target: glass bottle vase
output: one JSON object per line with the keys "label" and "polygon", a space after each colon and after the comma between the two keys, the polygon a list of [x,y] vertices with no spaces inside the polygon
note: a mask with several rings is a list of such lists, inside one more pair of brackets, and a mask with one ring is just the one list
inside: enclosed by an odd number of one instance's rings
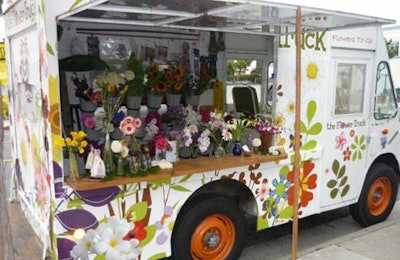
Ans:
{"label": "glass bottle vase", "polygon": [[76,182],[76,178],[79,177],[79,173],[78,168],[76,156],[74,152],[70,150],[69,151],[69,175],[72,181],[75,182]]}
{"label": "glass bottle vase", "polygon": [[104,146],[103,151],[103,159],[105,166],[106,171],[106,175],[110,175],[111,173],[114,169],[114,160],[113,153],[111,149],[111,146],[110,133],[107,132],[106,134]]}

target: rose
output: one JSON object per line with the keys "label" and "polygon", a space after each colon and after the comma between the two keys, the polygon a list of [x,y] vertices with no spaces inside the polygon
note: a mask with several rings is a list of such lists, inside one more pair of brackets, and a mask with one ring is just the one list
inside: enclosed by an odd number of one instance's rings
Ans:
{"label": "rose", "polygon": [[114,153],[118,153],[122,152],[123,148],[123,146],[120,141],[116,140],[115,140],[113,141],[112,141],[111,145],[111,149]]}
{"label": "rose", "polygon": [[252,141],[252,143],[253,147],[257,147],[261,146],[261,139],[259,138],[254,138]]}

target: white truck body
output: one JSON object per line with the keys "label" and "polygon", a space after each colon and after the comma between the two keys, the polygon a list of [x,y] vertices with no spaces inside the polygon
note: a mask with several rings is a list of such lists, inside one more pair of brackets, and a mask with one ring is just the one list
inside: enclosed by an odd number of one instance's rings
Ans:
{"label": "white truck body", "polygon": [[[289,28],[287,33],[239,33],[231,29],[223,30],[231,45],[243,46],[244,52],[268,53],[267,57],[275,63],[274,115],[285,130],[275,141],[275,145],[284,148],[288,157],[270,161],[241,158],[235,167],[218,167],[219,161],[209,161],[216,169],[196,171],[196,165],[186,174],[180,173],[161,177],[121,183],[104,183],[89,189],[72,187],[65,182],[64,162],[61,149],[54,143],[55,137],[62,134],[61,103],[60,79],[58,59],[62,58],[61,47],[72,42],[57,42],[57,25],[86,26],[84,18],[74,15],[96,7],[100,10],[119,1],[98,1],[82,0],[44,1],[26,0],[16,1],[5,9],[6,37],[5,41],[10,83],[9,88],[11,129],[16,180],[15,190],[28,219],[43,242],[43,254],[60,259],[71,259],[70,250],[80,242],[71,234],[77,229],[94,230],[102,223],[116,217],[118,221],[125,219],[135,225],[135,248],[140,250],[140,259],[158,259],[175,254],[174,239],[185,238],[174,224],[189,225],[185,220],[192,217],[186,215],[205,200],[216,198],[216,203],[228,198],[236,200],[245,231],[260,230],[289,222],[293,216],[294,135],[296,92],[296,49],[291,24],[283,22],[282,30]],[[392,185],[392,173],[399,175],[399,143],[400,115],[391,78],[386,47],[380,24],[392,22],[388,20],[332,12],[338,17],[338,26],[348,18],[365,22],[372,21],[371,26],[352,29],[360,24],[350,24],[348,29],[324,31],[322,27],[307,31],[302,37],[301,93],[300,156],[299,216],[303,217],[350,205],[354,215],[365,226],[384,220],[390,212],[397,189]],[[381,183],[377,182],[378,190],[390,189],[383,212],[367,212],[368,218],[361,214],[365,208],[365,179],[376,183],[375,179],[367,178],[370,172],[381,177],[381,165],[389,168],[390,175]],[[293,10],[293,6],[257,0],[257,6],[281,9],[282,14]],[[226,53],[236,53],[238,49],[229,49],[218,54],[218,70],[220,79],[224,81],[224,58]],[[208,46],[203,36],[194,41],[201,50]],[[304,28],[310,28],[320,20],[304,19]],[[329,20],[329,12],[323,12],[317,18]],[[129,24],[115,24],[125,30]],[[150,26],[163,31],[171,28]],[[146,42],[146,36],[134,36]],[[208,28],[187,27],[192,30]],[[141,26],[139,19],[133,26]],[[179,35],[170,37],[179,41]],[[91,260],[97,254],[89,253]],[[213,27],[208,31],[219,31]],[[99,24],[105,21],[97,18]]]}

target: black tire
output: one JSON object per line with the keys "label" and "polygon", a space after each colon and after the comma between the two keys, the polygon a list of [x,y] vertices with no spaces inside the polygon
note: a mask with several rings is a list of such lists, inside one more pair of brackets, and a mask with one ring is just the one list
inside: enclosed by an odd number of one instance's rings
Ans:
{"label": "black tire", "polygon": [[[243,248],[245,233],[245,225],[243,216],[239,211],[234,200],[226,197],[210,197],[191,205],[185,212],[180,221],[178,226],[175,226],[172,241],[172,259],[180,260],[185,259],[219,260],[239,259]],[[230,234],[226,234],[228,229],[232,231],[234,237]],[[212,244],[214,241],[216,244]],[[205,243],[206,241],[210,244]]]}
{"label": "black tire", "polygon": [[350,213],[355,221],[364,226],[369,226],[386,220],[393,208],[397,197],[398,187],[396,174],[393,168],[383,163],[377,163],[371,167],[367,175],[360,195],[357,203],[350,206]]}

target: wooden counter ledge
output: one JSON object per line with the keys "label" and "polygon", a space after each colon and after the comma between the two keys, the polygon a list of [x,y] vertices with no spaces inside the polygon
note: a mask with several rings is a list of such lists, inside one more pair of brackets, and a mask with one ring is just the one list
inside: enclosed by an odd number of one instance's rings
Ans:
{"label": "wooden counter ledge", "polygon": [[269,162],[273,162],[277,160],[282,160],[287,158],[287,154],[283,154],[276,156],[254,154],[248,157],[228,155],[221,157],[205,157],[194,159],[181,160],[173,163],[173,169],[161,170],[155,173],[150,173],[146,176],[138,177],[114,177],[112,180],[103,182],[80,177],[74,183],[69,177],[65,177],[65,181],[73,190],[90,190],[103,188],[126,184],[133,183],[156,180],[176,176],[180,176],[188,174],[201,173],[218,170],[243,166],[254,164]]}

